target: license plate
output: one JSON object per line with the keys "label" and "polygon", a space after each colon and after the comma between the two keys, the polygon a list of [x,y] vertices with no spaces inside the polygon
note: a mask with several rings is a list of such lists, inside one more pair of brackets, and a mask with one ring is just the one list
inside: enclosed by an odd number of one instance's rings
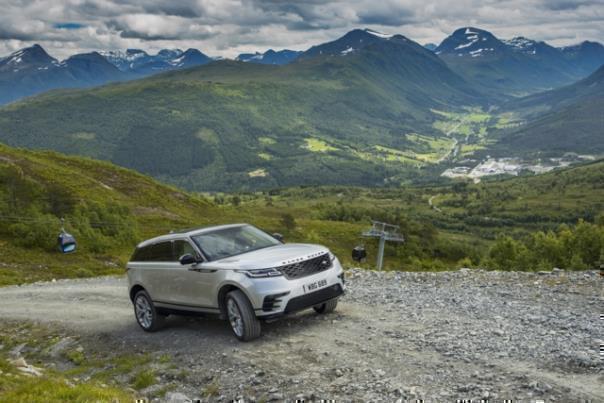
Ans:
{"label": "license plate", "polygon": [[303,286],[305,292],[311,292],[327,286],[327,281],[326,279],[322,279],[305,285],[306,286]]}

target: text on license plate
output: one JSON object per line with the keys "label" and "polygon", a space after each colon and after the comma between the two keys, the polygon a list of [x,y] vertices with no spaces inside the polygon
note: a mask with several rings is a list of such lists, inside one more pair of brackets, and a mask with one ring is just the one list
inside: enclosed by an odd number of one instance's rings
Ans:
{"label": "text on license plate", "polygon": [[326,279],[322,279],[308,284],[304,286],[305,290],[305,292],[310,292],[326,286],[327,285],[327,281]]}

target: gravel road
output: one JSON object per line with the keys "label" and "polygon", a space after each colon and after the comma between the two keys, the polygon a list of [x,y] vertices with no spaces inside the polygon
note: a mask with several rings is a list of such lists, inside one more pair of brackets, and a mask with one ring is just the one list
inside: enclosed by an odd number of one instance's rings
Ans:
{"label": "gravel road", "polygon": [[[146,334],[136,326],[127,294],[125,280],[121,278],[102,278],[73,280],[0,288],[0,320],[14,319],[57,324],[79,335],[91,348],[169,354],[187,374],[167,397],[177,401],[185,396],[196,398],[211,379],[219,388],[216,399],[240,398],[269,401],[300,398],[369,401],[424,398],[429,401],[483,398],[525,400],[538,399],[563,402],[586,399],[596,402],[604,401],[604,362],[599,355],[599,345],[604,342],[604,321],[598,318],[604,311],[603,278],[596,272],[509,273],[466,270],[438,273],[381,273],[354,269],[348,271],[348,291],[334,314],[318,316],[311,310],[263,326],[263,338],[250,343],[240,343],[232,337],[226,323],[212,318],[191,318],[171,317],[166,328],[156,334]],[[157,388],[175,379],[160,371]]]}

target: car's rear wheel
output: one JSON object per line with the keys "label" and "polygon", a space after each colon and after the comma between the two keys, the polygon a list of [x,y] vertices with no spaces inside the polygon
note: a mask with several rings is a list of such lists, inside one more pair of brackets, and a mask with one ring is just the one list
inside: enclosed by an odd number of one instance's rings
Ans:
{"label": "car's rear wheel", "polygon": [[324,314],[333,312],[336,308],[338,303],[338,299],[334,298],[324,303],[313,307],[316,312],[320,314]]}
{"label": "car's rear wheel", "polygon": [[146,291],[142,290],[137,292],[133,301],[136,320],[140,327],[147,332],[153,332],[158,330],[164,325],[166,316],[158,313],[150,297]]}
{"label": "car's rear wheel", "polygon": [[228,320],[235,335],[240,341],[249,341],[258,338],[261,333],[261,327],[260,322],[255,315],[254,310],[250,302],[243,292],[239,290],[234,290],[227,294],[225,305]]}

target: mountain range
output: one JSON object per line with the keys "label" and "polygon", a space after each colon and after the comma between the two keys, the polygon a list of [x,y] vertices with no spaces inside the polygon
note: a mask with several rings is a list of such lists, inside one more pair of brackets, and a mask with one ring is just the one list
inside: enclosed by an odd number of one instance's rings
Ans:
{"label": "mountain range", "polygon": [[113,81],[123,80],[129,78],[97,52],[75,55],[61,62],[48,55],[45,50],[38,45],[33,46],[16,52],[7,57],[0,60],[0,103],[5,103],[41,92],[57,88],[78,88],[98,85]]}
{"label": "mountain range", "polygon": [[244,53],[237,56],[236,60],[244,62],[258,63],[263,64],[267,64],[282,65],[290,63],[296,59],[302,52],[300,51],[289,50],[287,49],[279,51],[275,51],[270,49],[263,53],[258,52],[252,53]]}
{"label": "mountain range", "polygon": [[[478,90],[498,100],[511,95],[524,95],[572,83],[592,73],[604,63],[604,47],[600,43],[587,41],[573,46],[555,48],[545,43],[519,37],[508,40],[500,40],[487,31],[466,26],[457,30],[439,45],[431,44],[423,45],[428,49],[434,51],[450,68]],[[139,49],[103,51],[75,55],[61,62],[51,57],[38,45],[20,50],[0,60],[0,104],[6,103],[52,89],[65,88],[80,88],[139,78],[167,71],[193,67],[209,63],[217,59],[208,56],[196,49],[164,49],[153,55]],[[348,34],[337,42],[341,49],[331,49],[329,43],[314,46],[305,51],[283,50],[240,54],[235,60],[261,64],[285,65],[302,58],[314,57],[323,53],[330,54],[353,51],[364,45]],[[383,38],[402,35],[387,35],[366,29],[376,38]]]}
{"label": "mountain range", "polygon": [[[36,46],[33,50],[38,57],[32,59],[28,51],[2,60],[2,72],[10,72],[16,63],[26,71],[67,70],[71,80],[92,78],[79,71],[86,66],[107,69],[103,76],[108,81],[124,81],[150,73],[155,65],[165,73],[88,89],[50,92],[0,108],[0,140],[12,146],[52,149],[111,161],[187,188],[200,191],[267,188],[281,186],[326,184],[379,185],[405,182],[423,175],[427,164],[439,164],[458,146],[453,133],[477,110],[506,112],[523,120],[519,124],[496,131],[497,144],[487,140],[486,154],[491,149],[509,153],[536,152],[542,150],[583,152],[587,143],[596,151],[602,149],[601,69],[586,78],[580,75],[599,62],[599,47],[590,43],[559,49],[523,38],[501,41],[489,33],[472,27],[456,31],[433,51],[401,35],[389,35],[366,29],[353,30],[336,40],[311,47],[286,64],[218,60],[210,61],[193,51],[162,51],[153,57],[140,50],[74,56],[61,63]],[[533,92],[556,83],[569,86],[520,99],[506,103],[514,92]],[[541,78],[536,75],[543,60],[560,61],[543,70]],[[190,58],[200,63],[187,69]],[[568,127],[559,119],[576,124]],[[577,75],[583,80],[571,84]]]}
{"label": "mountain range", "polygon": [[510,40],[500,40],[490,32],[472,27],[465,27],[457,30],[443,41],[434,51],[455,71],[480,88],[485,92],[512,95],[521,95],[549,89],[574,82],[592,73],[604,63],[604,46],[594,42],[584,42],[578,45],[564,48],[555,48],[542,41],[536,41],[522,37],[517,37]]}
{"label": "mountain range", "polygon": [[211,62],[213,59],[196,49],[189,49],[185,51],[178,49],[164,49],[160,51],[155,55],[151,55],[144,51],[139,49],[128,49],[124,52],[120,51],[110,51],[100,52],[107,60],[121,71],[137,76],[144,76],[153,74],[164,71],[191,67],[205,64]]}
{"label": "mountain range", "polygon": [[[174,71],[138,80],[74,92],[50,93],[0,109],[0,140],[15,146],[52,149],[109,160],[197,191],[323,183],[384,184],[384,179],[415,170],[418,161],[409,160],[409,164],[382,161],[379,147],[427,152],[431,139],[443,134],[432,126],[435,116],[431,109],[447,110],[452,105],[475,105],[487,102],[436,55],[422,46],[400,35],[387,37],[363,30],[353,30],[339,39],[304,53],[294,63],[278,66],[223,60],[190,69]],[[421,133],[424,137],[418,137],[407,133]]]}

